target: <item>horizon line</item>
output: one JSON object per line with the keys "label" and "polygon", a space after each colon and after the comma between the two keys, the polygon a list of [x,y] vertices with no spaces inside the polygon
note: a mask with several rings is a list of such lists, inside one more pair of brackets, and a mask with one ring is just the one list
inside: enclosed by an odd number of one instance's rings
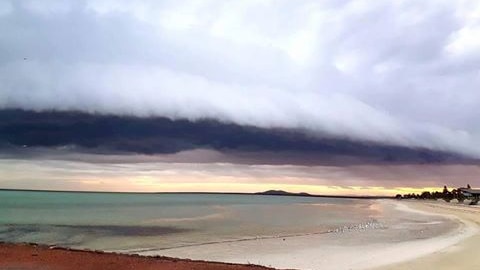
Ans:
{"label": "horizon line", "polygon": [[[305,192],[295,193],[282,190],[271,190],[255,192],[221,192],[197,191],[199,192],[191,191],[166,191],[152,192],[144,191],[146,192],[138,191],[99,191],[77,190],[64,190],[42,189],[22,189],[0,188],[0,191],[11,191],[34,192],[41,192],[64,193],[89,193],[112,194],[134,194],[143,195],[164,194],[202,194],[209,195],[207,194],[216,195],[250,195],[271,196],[304,197],[335,198],[358,199],[390,199],[395,198],[395,196],[377,195],[332,195],[312,194]],[[286,192],[283,194],[265,194],[269,191],[275,191]]]}

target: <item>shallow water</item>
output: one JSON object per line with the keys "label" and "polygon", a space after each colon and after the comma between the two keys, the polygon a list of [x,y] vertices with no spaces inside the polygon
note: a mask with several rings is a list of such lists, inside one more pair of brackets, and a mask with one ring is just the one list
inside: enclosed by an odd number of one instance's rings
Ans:
{"label": "shallow water", "polygon": [[360,200],[280,196],[206,194],[135,194],[47,192],[0,191],[0,240],[11,242],[33,242],[83,248],[124,251],[138,251],[154,249],[165,249],[183,246],[198,245],[203,243],[229,241],[261,237],[272,237],[325,232],[341,227],[364,223],[381,217],[383,213],[369,200]]}

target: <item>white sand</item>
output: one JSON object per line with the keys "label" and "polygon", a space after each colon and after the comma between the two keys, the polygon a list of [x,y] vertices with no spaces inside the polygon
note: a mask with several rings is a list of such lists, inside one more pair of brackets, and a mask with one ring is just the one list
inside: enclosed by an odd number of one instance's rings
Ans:
{"label": "white sand", "polygon": [[[411,208],[410,206],[417,208],[415,203],[409,203],[386,200],[378,202],[385,207],[395,207],[406,215],[403,227],[397,227],[397,235],[400,230],[404,230],[405,237],[412,238],[410,234],[420,234],[424,232],[413,231],[408,225],[408,217],[421,215],[428,221],[429,217],[440,215],[458,224],[454,229],[431,238],[408,241],[403,241],[398,237],[386,238],[381,241],[376,241],[380,232],[376,230],[358,231],[351,231],[337,234],[333,233],[282,238],[265,239],[213,244],[199,246],[185,247],[167,250],[146,252],[142,255],[159,255],[213,261],[240,263],[251,263],[283,269],[367,269],[409,261],[440,251],[459,243],[465,239],[477,234],[479,230],[478,224],[467,219],[460,218],[452,213],[436,213]],[[382,232],[388,236],[389,229]]]}
{"label": "white sand", "polygon": [[[420,256],[415,259],[405,261],[400,263],[392,264],[378,268],[378,270],[393,270],[416,269],[432,269],[439,270],[462,269],[480,269],[480,235],[479,231],[480,223],[480,207],[469,206],[455,203],[433,202],[411,202],[415,207],[427,211],[447,215],[453,215],[464,222],[471,228],[466,234],[466,238],[444,248],[439,248],[435,251],[424,256]],[[415,248],[415,250],[420,251],[420,248]]]}

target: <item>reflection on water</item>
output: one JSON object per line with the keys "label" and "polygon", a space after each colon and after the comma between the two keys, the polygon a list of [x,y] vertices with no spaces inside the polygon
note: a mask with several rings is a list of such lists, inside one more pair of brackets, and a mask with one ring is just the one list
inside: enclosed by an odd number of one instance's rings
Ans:
{"label": "reflection on water", "polygon": [[178,246],[193,245],[209,242],[226,241],[259,237],[274,237],[280,235],[289,235],[326,232],[338,227],[365,222],[381,214],[380,210],[373,207],[372,201],[322,198],[246,195],[204,194],[124,194],[45,192],[0,191],[0,240],[12,242],[35,242],[85,248],[109,250],[125,250],[159,248],[169,248]]}

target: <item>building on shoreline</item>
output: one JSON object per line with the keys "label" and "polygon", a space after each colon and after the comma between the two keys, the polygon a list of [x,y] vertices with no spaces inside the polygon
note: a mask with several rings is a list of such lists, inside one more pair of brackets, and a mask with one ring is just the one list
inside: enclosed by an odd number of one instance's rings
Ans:
{"label": "building on shoreline", "polygon": [[480,199],[480,189],[473,189],[469,187],[465,188],[461,188],[457,189],[466,197],[469,198],[471,198],[471,203],[469,204],[478,204],[478,203]]}

